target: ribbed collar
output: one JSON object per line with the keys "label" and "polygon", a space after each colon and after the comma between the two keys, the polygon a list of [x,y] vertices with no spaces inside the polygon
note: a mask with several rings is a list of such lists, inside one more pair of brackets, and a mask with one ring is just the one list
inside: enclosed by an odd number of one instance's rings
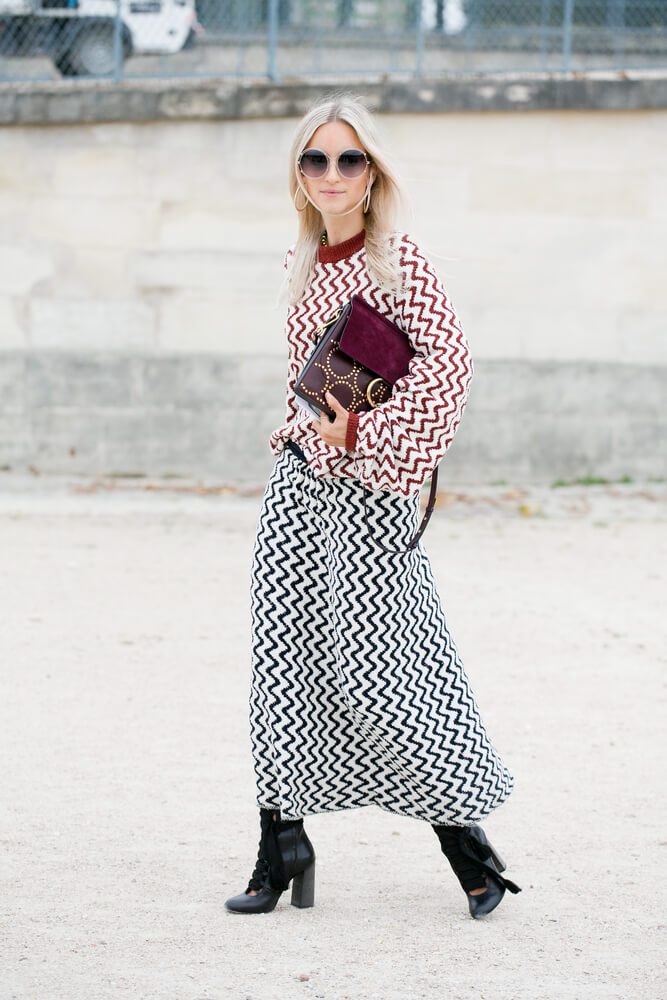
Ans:
{"label": "ribbed collar", "polygon": [[365,232],[363,229],[361,232],[349,239],[343,242],[333,246],[319,246],[318,253],[318,261],[321,263],[336,263],[350,256],[363,248],[365,240]]}

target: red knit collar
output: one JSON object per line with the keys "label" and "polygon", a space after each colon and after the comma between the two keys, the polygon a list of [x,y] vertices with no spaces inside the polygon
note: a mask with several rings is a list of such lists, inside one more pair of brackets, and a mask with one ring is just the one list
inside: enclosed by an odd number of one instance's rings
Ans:
{"label": "red knit collar", "polygon": [[318,251],[318,259],[320,263],[336,263],[350,256],[363,248],[365,240],[365,232],[363,229],[361,232],[349,239],[333,246],[319,246]]}

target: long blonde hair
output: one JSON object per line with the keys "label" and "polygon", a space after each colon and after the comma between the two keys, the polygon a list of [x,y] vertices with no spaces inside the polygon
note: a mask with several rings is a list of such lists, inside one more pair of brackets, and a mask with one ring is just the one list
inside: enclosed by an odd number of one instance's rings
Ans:
{"label": "long blonde hair", "polygon": [[336,94],[317,103],[301,120],[296,131],[290,153],[289,189],[293,201],[299,196],[306,201],[304,210],[299,213],[299,231],[287,278],[289,303],[294,304],[300,300],[310,283],[317,259],[319,242],[323,227],[322,216],[312,203],[305,198],[300,180],[298,161],[314,133],[321,125],[336,121],[343,121],[355,130],[372,163],[375,175],[371,191],[370,205],[365,215],[365,247],[369,274],[380,286],[390,290],[398,290],[401,286],[401,277],[395,250],[390,235],[396,228],[399,211],[404,201],[402,186],[395,170],[381,146],[373,120],[368,110],[358,98],[345,94]]}

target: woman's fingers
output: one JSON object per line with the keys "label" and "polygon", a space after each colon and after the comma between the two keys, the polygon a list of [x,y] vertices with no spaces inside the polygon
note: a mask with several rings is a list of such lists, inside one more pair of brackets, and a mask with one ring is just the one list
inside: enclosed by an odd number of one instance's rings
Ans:
{"label": "woman's fingers", "polygon": [[340,447],[345,447],[345,442],[348,418],[348,413],[332,393],[326,392],[325,397],[328,404],[335,414],[334,420],[330,421],[327,415],[323,414],[320,418],[319,423],[315,425],[316,429],[324,441],[331,446]]}
{"label": "woman's fingers", "polygon": [[339,416],[344,418],[347,422],[347,412],[344,407],[340,404],[338,400],[331,392],[327,391],[325,394],[325,398],[336,415],[336,420]]}

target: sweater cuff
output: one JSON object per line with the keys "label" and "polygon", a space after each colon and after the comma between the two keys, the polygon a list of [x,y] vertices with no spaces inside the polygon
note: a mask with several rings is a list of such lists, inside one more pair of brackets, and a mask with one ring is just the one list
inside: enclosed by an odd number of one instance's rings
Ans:
{"label": "sweater cuff", "polygon": [[346,451],[353,452],[356,450],[359,416],[353,412],[349,412],[345,440],[345,447]]}

